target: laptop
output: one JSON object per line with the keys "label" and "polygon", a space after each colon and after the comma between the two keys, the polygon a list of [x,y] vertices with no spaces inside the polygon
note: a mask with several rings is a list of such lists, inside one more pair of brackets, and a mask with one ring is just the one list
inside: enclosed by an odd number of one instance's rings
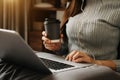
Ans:
{"label": "laptop", "polygon": [[63,57],[52,54],[51,54],[44,52],[37,52],[32,50],[32,49],[17,32],[12,30],[0,29],[0,59],[1,59],[7,62],[13,63],[17,65],[32,69],[33,70],[39,72],[39,73],[50,74],[58,72],[70,70],[78,68],[83,68],[91,66],[91,64],[87,64],[75,63],[68,61],[64,60],[64,58]]}

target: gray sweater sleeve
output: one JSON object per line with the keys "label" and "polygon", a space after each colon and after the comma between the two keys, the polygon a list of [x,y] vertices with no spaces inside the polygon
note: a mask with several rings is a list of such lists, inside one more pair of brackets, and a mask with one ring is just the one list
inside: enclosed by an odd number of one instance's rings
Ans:
{"label": "gray sweater sleeve", "polygon": [[[118,50],[117,59],[119,60],[113,60],[113,61],[116,65],[116,71],[120,72],[120,42],[119,40]],[[119,28],[119,30],[120,30],[120,29]]]}
{"label": "gray sweater sleeve", "polygon": [[116,65],[116,71],[119,72],[120,72],[120,60],[113,60],[113,61]]}

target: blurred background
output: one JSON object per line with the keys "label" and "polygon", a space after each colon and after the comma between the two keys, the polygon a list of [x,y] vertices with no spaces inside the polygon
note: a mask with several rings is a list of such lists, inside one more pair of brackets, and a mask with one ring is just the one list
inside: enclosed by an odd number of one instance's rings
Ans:
{"label": "blurred background", "polygon": [[42,44],[41,35],[42,37],[41,33],[44,29],[44,25],[43,25],[45,18],[56,18],[60,20],[60,22],[67,4],[69,3],[69,0],[0,0],[0,28],[5,29],[14,30],[20,33],[20,34],[24,39],[32,48],[33,50],[40,51],[47,51]]}

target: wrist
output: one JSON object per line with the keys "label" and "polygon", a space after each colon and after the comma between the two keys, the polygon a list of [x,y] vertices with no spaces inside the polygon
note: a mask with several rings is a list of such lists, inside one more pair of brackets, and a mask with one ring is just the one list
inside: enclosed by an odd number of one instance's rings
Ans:
{"label": "wrist", "polygon": [[105,66],[109,67],[114,70],[116,69],[116,64],[111,60],[95,60],[95,64]]}
{"label": "wrist", "polygon": [[94,63],[98,65],[102,65],[102,62],[99,60],[95,60]]}

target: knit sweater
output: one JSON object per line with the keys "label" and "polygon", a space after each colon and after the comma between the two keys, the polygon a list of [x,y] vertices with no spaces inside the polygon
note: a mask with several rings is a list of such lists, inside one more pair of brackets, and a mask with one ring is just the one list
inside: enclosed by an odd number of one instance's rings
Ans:
{"label": "knit sweater", "polygon": [[[120,54],[120,53],[117,52],[117,49],[120,38],[120,4],[120,0],[87,0],[85,8],[83,12],[74,16],[75,17],[70,17],[68,22],[66,25],[66,31],[68,39],[68,42],[69,52],[73,51],[71,50],[76,50],[84,52],[89,55],[93,57],[95,57],[96,60],[113,60],[115,63],[117,67],[117,71],[120,71],[120,60],[117,60],[117,54]],[[81,6],[80,7],[81,9]]]}

